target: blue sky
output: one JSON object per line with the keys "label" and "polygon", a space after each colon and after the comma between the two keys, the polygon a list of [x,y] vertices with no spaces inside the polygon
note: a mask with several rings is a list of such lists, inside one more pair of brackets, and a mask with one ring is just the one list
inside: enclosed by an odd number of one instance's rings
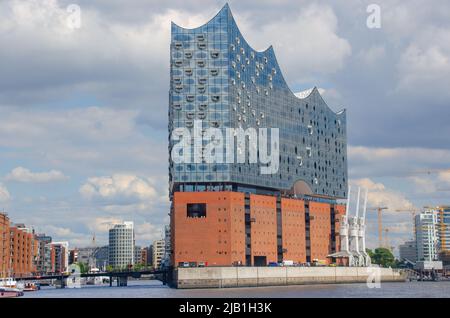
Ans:
{"label": "blue sky", "polygon": [[[99,244],[105,244],[108,225],[123,220],[132,220],[136,222],[138,244],[146,245],[161,235],[164,224],[168,223],[167,146],[167,112],[168,102],[170,21],[186,27],[195,27],[208,21],[224,5],[223,1],[187,1],[133,0],[128,1],[74,0],[8,0],[0,2],[0,171],[0,206],[17,222],[24,222],[61,240],[69,240],[72,246],[86,246],[95,232]],[[294,91],[300,91],[316,86],[324,89],[324,98],[333,110],[348,108],[349,172],[352,183],[370,188],[370,205],[387,205],[393,209],[450,204],[450,156],[450,89],[450,3],[446,1],[374,1],[352,0],[344,1],[250,0],[229,2],[241,31],[252,46],[261,50],[273,45],[285,77]],[[412,236],[411,217],[408,213],[387,212],[384,218],[391,244],[395,245]],[[367,28],[367,6],[374,2],[381,7],[381,29]],[[67,6],[74,3],[81,7],[81,27],[73,30],[67,26]],[[369,212],[369,248],[376,243],[376,213]]]}

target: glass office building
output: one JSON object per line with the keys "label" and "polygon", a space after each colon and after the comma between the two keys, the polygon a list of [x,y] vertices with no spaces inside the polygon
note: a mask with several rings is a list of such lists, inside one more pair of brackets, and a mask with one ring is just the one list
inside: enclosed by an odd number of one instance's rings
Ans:
{"label": "glass office building", "polygon": [[[172,23],[171,48],[171,78],[169,120],[169,133],[178,128],[192,129],[196,120],[201,120],[203,129],[211,127],[224,130],[228,128],[279,128],[279,170],[273,174],[261,174],[259,163],[175,163],[170,160],[170,179],[171,193],[178,191],[227,190],[267,193],[298,190],[299,194],[309,194],[341,199],[346,196],[347,183],[346,110],[336,113],[329,108],[316,88],[297,95],[291,91],[284,79],[272,46],[262,52],[255,51],[245,40],[238,28],[227,4],[215,17],[204,25],[194,29],[186,29]],[[171,139],[169,147],[170,153],[175,143]]]}

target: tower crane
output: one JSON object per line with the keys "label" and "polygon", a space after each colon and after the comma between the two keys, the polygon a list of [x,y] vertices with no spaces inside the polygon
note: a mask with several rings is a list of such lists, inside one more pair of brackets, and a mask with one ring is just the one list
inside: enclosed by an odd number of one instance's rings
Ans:
{"label": "tower crane", "polygon": [[369,210],[367,211],[372,211],[376,210],[377,211],[378,227],[378,236],[379,246],[382,247],[383,245],[383,240],[382,242],[383,237],[382,230],[383,232],[382,221],[382,211],[388,209],[388,207],[372,207],[367,209]]}

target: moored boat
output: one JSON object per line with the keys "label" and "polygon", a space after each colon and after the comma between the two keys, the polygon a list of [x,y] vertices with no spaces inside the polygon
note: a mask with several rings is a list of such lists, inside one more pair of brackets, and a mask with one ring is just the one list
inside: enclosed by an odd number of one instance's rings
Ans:
{"label": "moored boat", "polygon": [[24,290],[24,292],[28,292],[40,290],[40,285],[33,282],[28,282],[24,284],[23,292]]}
{"label": "moored boat", "polygon": [[0,287],[0,298],[10,298],[23,296],[25,294],[20,289],[14,288],[4,287]]}

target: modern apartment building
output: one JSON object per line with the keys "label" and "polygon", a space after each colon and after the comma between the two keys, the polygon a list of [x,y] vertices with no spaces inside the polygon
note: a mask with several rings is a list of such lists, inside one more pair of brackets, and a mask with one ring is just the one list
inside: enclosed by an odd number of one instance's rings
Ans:
{"label": "modern apartment building", "polygon": [[416,216],[415,220],[416,232],[417,251],[418,261],[431,261],[440,259],[440,255],[447,255],[450,251],[450,207],[446,206],[440,206],[436,207],[427,207],[423,212]]}
{"label": "modern apartment building", "polygon": [[316,88],[295,95],[285,81],[272,47],[260,52],[253,49],[246,41],[239,30],[227,4],[217,15],[207,23],[194,29],[186,29],[172,23],[171,50],[171,77],[169,115],[169,132],[171,136],[169,145],[170,161],[169,173],[171,208],[171,253],[173,266],[186,262],[206,263],[212,265],[260,265],[287,260],[296,262],[329,261],[327,256],[339,249],[339,219],[346,209],[336,201],[347,196],[346,110],[336,113],[329,108]]}
{"label": "modern apartment building", "polygon": [[171,232],[170,225],[166,225],[165,228],[164,234],[165,248],[164,256],[162,262],[163,265],[166,266],[170,266],[171,264],[172,251],[172,247]]}
{"label": "modern apartment building", "polygon": [[153,263],[153,267],[154,269],[158,269],[162,266],[161,265],[165,252],[165,240],[158,240],[153,242],[153,257],[152,259]]}
{"label": "modern apartment building", "polygon": [[438,237],[437,218],[437,214],[433,209],[428,209],[421,213],[415,217],[416,240],[417,248],[417,261],[434,261],[438,259],[439,241]]}
{"label": "modern apartment building", "polygon": [[48,245],[50,249],[50,255],[51,273],[63,273],[67,272],[69,265],[69,243],[65,241],[61,242],[52,242]]}
{"label": "modern apartment building", "polygon": [[123,268],[134,265],[135,254],[134,249],[135,245],[134,228],[133,222],[126,222],[114,225],[109,231],[109,265],[115,268]]}
{"label": "modern apartment building", "polygon": [[141,265],[146,266],[147,264],[147,254],[148,252],[146,248],[143,248],[139,246],[135,246],[135,253],[134,264],[137,265]]}
{"label": "modern apartment building", "polygon": [[38,252],[36,264],[36,269],[37,273],[42,274],[48,273],[51,272],[51,249],[50,244],[52,241],[52,237],[44,234],[38,234],[36,235],[36,239],[38,246]]}
{"label": "modern apartment building", "polygon": [[435,208],[437,215],[437,228],[439,240],[439,252],[441,253],[450,252],[450,206],[440,206]]}

